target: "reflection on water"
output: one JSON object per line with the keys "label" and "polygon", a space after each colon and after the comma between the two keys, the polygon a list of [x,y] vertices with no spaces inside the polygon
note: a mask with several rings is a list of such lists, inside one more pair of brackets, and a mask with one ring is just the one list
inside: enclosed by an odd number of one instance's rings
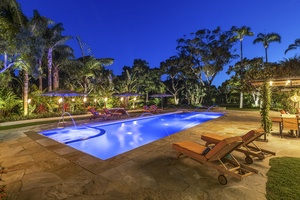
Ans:
{"label": "reflection on water", "polygon": [[217,118],[223,114],[217,113],[206,113],[191,112],[187,113],[181,113],[162,115],[158,115],[140,119],[131,120],[110,124],[106,124],[85,126],[81,126],[76,129],[67,128],[63,129],[57,129],[41,132],[41,134],[63,143],[104,160],[128,151],[138,147],[162,138],[212,119]]}

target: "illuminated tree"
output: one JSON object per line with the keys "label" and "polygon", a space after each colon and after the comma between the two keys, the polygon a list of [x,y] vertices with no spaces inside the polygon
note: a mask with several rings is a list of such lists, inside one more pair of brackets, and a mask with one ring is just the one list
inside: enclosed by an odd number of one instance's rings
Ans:
{"label": "illuminated tree", "polygon": [[227,64],[234,58],[237,56],[233,54],[233,48],[234,43],[231,39],[233,35],[232,31],[222,31],[220,27],[217,27],[215,30],[202,29],[190,34],[191,38],[184,37],[177,40],[179,53],[185,55],[185,58],[192,59],[191,64],[192,65],[188,65],[190,73],[194,74],[194,78],[198,81],[202,88],[205,88],[207,95],[208,100],[212,99],[211,98],[210,93],[210,88],[217,74],[222,71]]}
{"label": "illuminated tree", "polygon": [[59,24],[55,24],[52,26],[47,28],[44,34],[45,44],[47,53],[48,69],[48,90],[49,92],[52,91],[52,75],[53,55],[53,51],[60,46],[64,45],[68,40],[72,38],[71,36],[62,36],[63,27],[61,23],[57,23]]}

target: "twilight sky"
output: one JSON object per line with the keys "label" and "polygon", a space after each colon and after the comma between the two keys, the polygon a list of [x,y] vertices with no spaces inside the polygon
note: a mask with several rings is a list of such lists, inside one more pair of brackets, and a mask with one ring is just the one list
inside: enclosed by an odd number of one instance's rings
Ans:
{"label": "twilight sky", "polygon": [[[282,43],[271,43],[268,52],[268,62],[277,62],[295,56],[299,50],[290,51],[285,56],[284,52],[295,39],[300,38],[300,0],[294,0],[171,0],[59,0],[17,0],[26,16],[32,18],[33,10],[37,9],[41,15],[63,24],[64,29],[63,36],[78,36],[91,47],[93,55],[97,58],[111,57],[115,59],[114,65],[108,66],[116,76],[120,74],[124,66],[133,66],[133,59],[142,59],[147,61],[150,67],[159,67],[161,62],[176,54],[176,40],[183,36],[204,28],[213,29],[219,26],[224,30],[228,30],[233,26],[249,26],[255,35],[251,37],[245,37],[243,42],[244,54],[245,58],[264,57],[264,49],[262,44],[252,44],[258,33],[269,33],[274,32],[280,34],[282,38]],[[226,73],[228,66],[222,71],[212,83],[217,86],[230,77]],[[80,57],[80,51],[77,43],[74,39],[68,43],[75,51],[76,58]],[[232,65],[239,60],[235,60],[230,63]],[[239,55],[239,46],[237,45],[237,52]]]}

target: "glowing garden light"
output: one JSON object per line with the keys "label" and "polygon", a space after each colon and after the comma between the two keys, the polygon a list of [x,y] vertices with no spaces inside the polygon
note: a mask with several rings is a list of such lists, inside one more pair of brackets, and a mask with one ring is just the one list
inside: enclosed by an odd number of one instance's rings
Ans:
{"label": "glowing garden light", "polygon": [[108,99],[106,96],[104,99],[105,105],[105,109],[106,107],[106,106]]}

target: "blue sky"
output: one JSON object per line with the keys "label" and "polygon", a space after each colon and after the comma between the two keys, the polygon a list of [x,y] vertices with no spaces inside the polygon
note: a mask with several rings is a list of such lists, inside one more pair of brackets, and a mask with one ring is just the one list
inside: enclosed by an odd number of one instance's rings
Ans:
{"label": "blue sky", "polygon": [[[295,39],[300,38],[300,0],[215,0],[211,1],[199,0],[84,0],[53,0],[49,1],[43,0],[17,0],[26,16],[31,17],[34,9],[38,10],[41,15],[63,24],[65,30],[63,35],[78,36],[92,48],[92,55],[98,58],[110,57],[115,59],[114,64],[106,68],[112,69],[115,75],[119,75],[124,66],[133,66],[133,59],[142,59],[147,61],[151,67],[159,67],[161,62],[176,54],[176,40],[183,36],[204,28],[213,29],[219,26],[224,30],[228,30],[233,26],[249,26],[256,36],[246,37],[243,42],[244,56],[250,59],[256,57],[264,57],[264,49],[262,44],[252,44],[258,33],[269,33],[274,32],[280,34],[282,38],[282,43],[271,43],[268,52],[268,62],[277,62],[292,57],[297,54],[297,50],[284,54],[289,44],[293,43]],[[225,74],[227,67],[222,71],[212,83],[217,86],[230,77]],[[75,51],[76,56],[80,58],[80,51],[75,39],[68,43]],[[237,53],[239,53],[239,46],[237,45]]]}

